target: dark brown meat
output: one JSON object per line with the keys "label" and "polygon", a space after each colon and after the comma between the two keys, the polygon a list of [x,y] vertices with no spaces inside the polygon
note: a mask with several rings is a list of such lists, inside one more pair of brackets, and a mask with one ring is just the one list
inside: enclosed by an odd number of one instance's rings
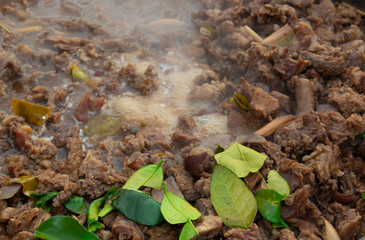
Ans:
{"label": "dark brown meat", "polygon": [[178,238],[178,233],[170,224],[166,223],[160,226],[156,226],[147,230],[146,233],[149,237],[149,239],[154,240],[174,240]]}
{"label": "dark brown meat", "polygon": [[335,89],[328,94],[328,102],[332,105],[336,107],[343,115],[345,117],[349,117],[351,114],[356,113],[362,114],[365,113],[365,96],[355,92],[352,88],[344,86],[343,87],[336,89]]}
{"label": "dark brown meat", "polygon": [[194,180],[192,176],[185,170],[184,166],[180,165],[181,166],[176,166],[172,168],[169,170],[173,175],[180,189],[183,194],[185,199],[189,201],[193,201],[197,200],[200,196],[200,194],[194,190]]}
{"label": "dark brown meat", "polygon": [[120,216],[118,216],[114,221],[112,224],[112,227],[113,239],[118,239],[123,240],[121,239],[130,240],[144,240],[144,236],[141,230],[137,224],[131,221]]}
{"label": "dark brown meat", "polygon": [[[359,231],[361,216],[358,215],[354,209],[350,209],[345,211],[340,215],[342,215],[339,220],[338,220],[336,225],[338,230],[339,236],[340,236],[342,240],[351,240],[356,239],[357,234]],[[362,236],[357,236],[360,237]]]}
{"label": "dark brown meat", "polygon": [[76,107],[74,115],[77,120],[81,122],[86,122],[88,121],[90,117],[88,112],[89,110],[93,112],[99,112],[104,104],[104,97],[92,98],[91,97],[91,90],[89,90],[87,94],[83,97],[82,98],[79,103]]}
{"label": "dark brown meat", "polygon": [[314,89],[313,84],[310,80],[303,78],[296,78],[295,97],[296,95],[296,116],[300,118],[303,114],[314,111],[315,106],[314,93]]}
{"label": "dark brown meat", "polygon": [[260,240],[262,239],[258,227],[254,222],[249,229],[245,229],[239,228],[230,229],[224,233],[224,237],[227,239],[232,240]]}
{"label": "dark brown meat", "polygon": [[221,218],[217,216],[207,215],[208,216],[203,216],[198,219],[198,222],[195,227],[199,234],[199,238],[208,239],[212,239],[218,235],[220,230],[221,230],[223,223]]}
{"label": "dark brown meat", "polygon": [[339,75],[345,72],[345,68],[344,67],[345,61],[343,56],[337,56],[333,53],[328,53],[318,54],[306,51],[302,51],[301,54],[302,59],[307,60],[309,64],[313,66],[313,67],[317,72],[322,74],[324,76],[334,76]]}
{"label": "dark brown meat", "polygon": [[295,191],[296,189],[306,183],[313,183],[314,181],[313,169],[308,167],[303,164],[290,160],[282,160],[281,162],[280,160],[278,167],[278,171],[281,175],[284,179],[285,178],[289,185],[291,190],[291,192]]}

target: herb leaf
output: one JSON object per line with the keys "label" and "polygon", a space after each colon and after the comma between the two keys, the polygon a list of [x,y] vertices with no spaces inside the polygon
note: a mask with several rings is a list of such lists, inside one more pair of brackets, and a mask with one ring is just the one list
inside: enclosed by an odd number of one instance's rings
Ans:
{"label": "herb leaf", "polygon": [[179,240],[189,240],[195,236],[199,234],[198,233],[191,221],[192,220],[188,220],[182,229],[181,234],[180,232]]}
{"label": "herb leaf", "polygon": [[364,200],[365,198],[365,192],[364,193],[363,192],[361,196]]}
{"label": "herb leaf", "polygon": [[141,186],[145,186],[157,189],[160,189],[163,181],[163,170],[161,166],[161,165],[164,161],[163,159],[157,164],[151,164],[144,167],[136,171],[127,181],[123,188],[128,189],[133,189],[138,190]]}
{"label": "herb leaf", "polygon": [[54,216],[42,222],[37,229],[33,236],[35,238],[39,238],[49,240],[65,240],[63,239],[72,240],[101,240],[97,236],[92,233],[88,231],[75,219],[71,217],[67,216]]}
{"label": "herb leaf", "polygon": [[217,148],[215,149],[214,154],[216,154],[220,153],[224,151],[224,148],[219,144],[217,144]]}
{"label": "herb leaf", "polygon": [[288,228],[289,230],[289,227],[287,223],[282,219],[281,218],[280,222],[276,223],[272,223],[272,227],[275,228]]}
{"label": "herb leaf", "polygon": [[290,188],[287,182],[277,171],[273,170],[271,170],[268,175],[268,182],[267,184],[270,189],[274,190],[281,195],[286,196],[288,196],[290,193]]}
{"label": "herb leaf", "polygon": [[25,121],[35,125],[35,126],[39,126],[49,119],[50,112],[50,108],[40,105],[28,102],[24,100],[21,100],[13,98],[12,101],[13,110],[15,115],[21,116],[25,118]]}
{"label": "herb leaf", "polygon": [[274,190],[270,189],[262,189],[256,193],[256,197],[258,208],[258,209],[263,217],[269,221],[273,223],[277,223],[280,222],[281,218],[281,210],[280,203],[285,197],[279,194]]}
{"label": "herb leaf", "polygon": [[88,209],[87,212],[87,217],[88,229],[90,232],[94,232],[102,227],[102,225],[98,220],[98,218],[99,208],[104,200],[104,197],[102,197],[95,200],[90,204]]}
{"label": "herb leaf", "polygon": [[74,196],[63,205],[70,211],[77,214],[87,213],[87,209],[84,202],[82,197],[76,196]]}
{"label": "herb leaf", "polygon": [[163,217],[161,213],[160,208],[161,204],[159,202],[152,198],[147,194],[138,190],[126,189],[121,188],[120,191],[119,196],[116,200],[112,201],[112,206],[118,210],[125,216],[133,221],[144,225],[153,226],[157,225],[163,221]]}
{"label": "herb leaf", "polygon": [[234,101],[236,102],[238,106],[239,106],[245,110],[250,110],[250,104],[248,100],[242,95],[236,92],[235,92],[233,96]]}
{"label": "herb leaf", "polygon": [[167,186],[166,188],[166,183],[164,183],[164,194],[163,199],[161,205],[161,212],[165,219],[165,220],[171,224],[185,223],[189,220],[195,220],[201,216],[201,213],[194,207],[188,202],[184,199],[168,191]]}
{"label": "herb leaf", "polygon": [[32,175],[25,175],[27,176],[22,176],[15,178],[10,179],[6,184],[7,185],[16,183],[20,183],[23,187],[23,193],[27,196],[29,197],[31,194],[35,192],[38,187],[39,182],[37,177]]}
{"label": "herb leaf", "polygon": [[47,204],[47,202],[55,198],[59,193],[57,192],[50,192],[48,193],[32,194],[31,193],[30,198],[37,199],[39,199],[35,204],[34,208],[35,207],[40,207],[47,212],[50,212],[51,209],[49,204]]}
{"label": "herb leaf", "polygon": [[247,176],[251,172],[257,172],[262,166],[267,157],[267,156],[256,151],[250,148],[244,146],[236,142],[223,152],[219,153],[214,156],[217,161],[217,163],[222,165],[226,167],[235,173],[239,178]]}
{"label": "herb leaf", "polygon": [[218,215],[223,220],[224,224],[232,228],[249,228],[253,222],[257,212],[257,204],[255,198],[252,193],[247,187],[244,182],[240,179],[229,169],[220,165],[216,165],[213,171],[210,190],[211,190],[211,201]]}
{"label": "herb leaf", "polygon": [[114,116],[102,115],[100,116],[95,116],[91,117],[89,121],[87,123],[82,130],[83,130],[83,134],[86,136],[91,136],[95,135],[100,136],[107,136],[112,135],[116,133],[120,130],[121,123],[123,122],[124,118],[121,116]]}

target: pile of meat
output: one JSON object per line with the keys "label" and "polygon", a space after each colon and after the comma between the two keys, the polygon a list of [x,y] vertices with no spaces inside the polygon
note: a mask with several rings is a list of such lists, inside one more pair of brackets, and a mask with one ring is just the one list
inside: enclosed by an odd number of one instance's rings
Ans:
{"label": "pile of meat", "polygon": [[[78,8],[70,2],[62,1],[62,10],[76,16],[72,20],[52,22],[67,32],[84,32],[89,38],[72,37],[47,30],[38,36],[36,50],[29,46],[17,44],[24,38],[23,33],[10,33],[4,28],[0,28],[2,47],[0,51],[0,94],[1,104],[0,147],[4,164],[0,176],[0,187],[10,178],[28,175],[38,176],[40,193],[54,191],[61,193],[53,200],[51,213],[30,206],[35,203],[20,192],[8,200],[0,200],[0,239],[32,239],[32,235],[41,222],[53,215],[71,215],[63,205],[72,195],[83,196],[88,203],[104,195],[116,182],[120,188],[133,172],[148,164],[158,163],[162,158],[165,177],[175,184],[180,194],[203,214],[194,224],[200,235],[193,239],[323,239],[326,229],[324,218],[334,227],[341,239],[358,239],[365,235],[365,200],[360,197],[365,191],[365,138],[357,136],[365,132],[365,23],[355,9],[326,0],[200,0],[203,8],[191,16],[198,33],[184,51],[187,57],[204,65],[205,70],[196,79],[196,88],[206,89],[219,86],[219,95],[215,100],[219,111],[227,115],[228,127],[234,132],[251,133],[278,117],[293,114],[296,118],[280,126],[273,132],[258,141],[247,138],[241,143],[269,156],[259,172],[264,178],[272,168],[276,170],[289,182],[291,193],[282,204],[282,216],[291,229],[275,229],[259,213],[249,229],[230,228],[224,225],[210,203],[210,176],[215,165],[214,150],[202,146],[202,137],[194,116],[181,116],[171,138],[164,135],[158,128],[129,121],[124,122],[116,135],[105,137],[85,137],[80,134],[81,122],[75,122],[72,115],[88,115],[93,110],[100,111],[101,106],[92,109],[95,98],[102,106],[105,96],[117,93],[126,84],[146,96],[158,87],[158,77],[153,67],[148,67],[144,74],[137,74],[133,65],[117,68],[110,55],[132,49],[137,45],[146,44],[142,57],[147,57],[166,43],[149,42],[142,37],[116,40],[102,28],[78,16]],[[100,220],[104,227],[95,233],[102,239],[177,239],[182,226],[165,223],[154,228],[136,224],[115,211]],[[10,97],[22,98],[51,108],[51,116],[45,125],[40,127],[30,126],[22,117],[11,115]],[[92,90],[70,78],[68,68],[76,61],[82,61],[100,80]],[[28,4],[38,4],[31,1],[14,1],[2,6],[1,14],[16,21],[24,21],[31,16],[26,9]],[[295,35],[288,45],[266,44],[249,31],[246,25],[264,40],[286,24]],[[246,111],[228,100],[235,91],[244,95],[250,103],[250,110]],[[260,188],[261,178],[258,173],[251,174],[243,179],[254,193]],[[86,215],[74,216],[84,225]],[[183,160],[196,163],[194,167],[184,165]],[[194,93],[189,100],[197,100],[200,96]],[[49,138],[36,137],[47,131]]]}

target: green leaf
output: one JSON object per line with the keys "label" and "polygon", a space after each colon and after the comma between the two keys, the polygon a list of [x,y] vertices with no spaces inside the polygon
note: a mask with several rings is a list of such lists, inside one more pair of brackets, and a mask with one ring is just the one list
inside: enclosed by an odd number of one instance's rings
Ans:
{"label": "green leaf", "polygon": [[74,196],[64,204],[67,209],[72,212],[78,214],[87,213],[87,209],[84,202],[82,197]]}
{"label": "green leaf", "polygon": [[272,227],[275,228],[288,228],[289,230],[289,227],[287,223],[283,220],[281,218],[281,221],[277,223],[272,223]]}
{"label": "green leaf", "polygon": [[163,217],[161,213],[160,208],[161,204],[159,202],[152,198],[147,194],[137,190],[127,189],[120,189],[119,197],[116,200],[112,201],[112,205],[118,210],[125,216],[133,221],[143,225],[154,226],[159,224],[163,221]]}
{"label": "green leaf", "polygon": [[133,189],[138,190],[141,186],[145,186],[157,189],[160,189],[163,181],[163,170],[161,166],[161,165],[164,161],[163,159],[157,164],[151,164],[144,167],[136,171],[127,181],[123,188],[128,189]]}
{"label": "green leaf", "polygon": [[182,230],[179,236],[179,240],[189,240],[195,236],[199,234],[198,233],[191,221],[192,220],[188,220],[182,229]]}
{"label": "green leaf", "polygon": [[32,194],[31,193],[30,198],[36,199],[40,199],[36,202],[34,207],[39,207],[46,211],[46,212],[50,212],[51,208],[50,209],[50,204],[47,204],[47,202],[55,198],[59,193],[57,192],[50,192],[48,193]]}
{"label": "green leaf", "polygon": [[232,228],[249,228],[253,222],[257,212],[257,204],[255,198],[252,193],[247,187],[244,182],[235,175],[232,171],[225,167],[220,165],[216,165],[213,171],[210,190],[211,190],[211,201],[218,215],[223,220],[224,224]]}
{"label": "green leaf", "polygon": [[87,217],[88,229],[90,232],[94,232],[102,227],[101,223],[99,222],[98,221],[99,208],[104,200],[106,198],[102,197],[95,200],[90,204],[88,209],[87,212]]}
{"label": "green leaf", "polygon": [[281,195],[274,190],[270,189],[262,189],[256,193],[256,197],[258,209],[260,213],[264,218],[273,223],[277,223],[280,222],[281,218],[281,209],[280,202],[286,197]]}
{"label": "green leaf", "polygon": [[361,196],[364,200],[365,198],[365,192],[364,193],[363,192]]}
{"label": "green leaf", "polygon": [[161,212],[165,219],[165,220],[171,224],[185,223],[189,220],[195,220],[201,216],[201,213],[188,202],[184,199],[168,191],[167,186],[166,188],[166,183],[164,183],[164,194],[163,199],[161,205]]}
{"label": "green leaf", "polygon": [[288,196],[290,193],[290,188],[287,182],[278,172],[274,170],[270,170],[269,174],[268,175],[268,182],[267,184],[270,189],[274,190],[281,195],[286,196]]}
{"label": "green leaf", "polygon": [[215,149],[214,154],[216,154],[220,153],[224,151],[224,148],[219,144],[217,144],[217,148]]}
{"label": "green leaf", "polygon": [[365,132],[363,133],[356,136],[357,137],[365,137]]}
{"label": "green leaf", "polygon": [[80,68],[77,64],[73,64],[71,67],[71,69],[70,73],[75,80],[78,80],[84,82],[88,82],[89,80],[89,78],[87,76]]}
{"label": "green leaf", "polygon": [[217,163],[222,165],[228,168],[236,174],[240,178],[247,176],[251,172],[257,172],[262,166],[267,157],[267,156],[256,151],[250,148],[244,146],[236,142],[223,152],[219,153],[214,156],[217,161]]}
{"label": "green leaf", "polygon": [[35,238],[39,238],[49,240],[66,240],[64,239],[71,240],[100,240],[96,235],[88,231],[75,219],[71,217],[67,216],[54,216],[42,222],[37,229],[33,236]]}
{"label": "green leaf", "polygon": [[115,209],[111,204],[112,199],[117,197],[119,194],[121,189],[115,189],[112,191],[109,190],[107,194],[105,196],[106,201],[105,202],[104,206],[100,211],[98,215],[99,217],[103,217],[107,215],[110,212]]}

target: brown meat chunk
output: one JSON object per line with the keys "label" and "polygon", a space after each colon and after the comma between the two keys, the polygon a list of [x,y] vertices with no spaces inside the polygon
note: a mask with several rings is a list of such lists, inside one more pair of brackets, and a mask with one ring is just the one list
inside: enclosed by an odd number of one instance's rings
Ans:
{"label": "brown meat chunk", "polygon": [[64,103],[68,95],[67,91],[63,89],[59,88],[56,88],[50,93],[47,104],[48,106],[51,110],[51,112],[55,110],[61,103]]}
{"label": "brown meat chunk", "polygon": [[365,93],[365,72],[360,70],[360,68],[358,67],[356,67],[352,69],[350,73],[350,80],[352,84],[359,93]]}
{"label": "brown meat chunk", "polygon": [[283,240],[297,240],[297,239],[294,234],[294,232],[288,229],[282,229],[280,232],[280,239]]}
{"label": "brown meat chunk", "polygon": [[217,215],[215,209],[214,209],[212,204],[210,198],[199,198],[196,202],[194,206],[196,208],[197,208],[200,213],[204,216],[210,215],[215,216]]}
{"label": "brown meat chunk", "polygon": [[88,121],[90,117],[88,113],[89,110],[93,112],[99,112],[104,104],[104,97],[92,98],[91,97],[91,89],[80,101],[78,105],[76,107],[74,115],[77,120],[81,122],[86,122]]}
{"label": "brown meat chunk", "polygon": [[218,235],[220,230],[222,227],[223,222],[221,218],[217,216],[207,215],[208,216],[203,216],[198,219],[198,222],[196,226],[195,227],[199,234],[199,237],[206,239],[211,239]]}
{"label": "brown meat chunk", "polygon": [[301,54],[302,59],[309,61],[309,64],[311,64],[317,72],[322,74],[324,76],[336,76],[341,74],[345,72],[345,68],[344,67],[345,61],[343,56],[337,56],[331,53],[322,54],[318,54],[306,51],[302,51]]}
{"label": "brown meat chunk", "polygon": [[304,185],[303,187],[297,190],[292,194],[290,195],[284,200],[285,204],[282,209],[282,218],[285,220],[289,220],[292,218],[296,218],[305,216],[306,213],[307,201],[309,199],[310,193],[309,191],[310,187],[309,185]]}
{"label": "brown meat chunk", "polygon": [[365,113],[365,96],[355,92],[352,88],[344,86],[340,88],[330,92],[328,95],[328,102],[332,105],[336,107],[343,115],[345,117],[349,117],[351,114],[356,113],[362,114]]}
{"label": "brown meat chunk", "polygon": [[306,239],[321,240],[320,236],[320,232],[318,228],[312,223],[308,221],[299,220],[299,221],[294,224],[295,226],[299,228],[300,232],[298,239]]}
{"label": "brown meat chunk", "polygon": [[200,195],[194,188],[194,180],[192,176],[185,170],[184,166],[180,165],[169,169],[173,175],[180,189],[183,194],[185,199],[188,201],[193,201],[197,200],[200,196]]}
{"label": "brown meat chunk", "polygon": [[158,75],[154,66],[151,65],[147,67],[143,75],[137,73],[137,68],[133,65],[129,64],[125,67],[122,67],[122,68],[119,73],[119,74],[130,85],[134,88],[138,89],[143,95],[149,95],[152,91],[153,90],[157,89],[158,85],[158,80],[157,82]]}
{"label": "brown meat chunk", "polygon": [[310,80],[303,78],[296,78],[295,97],[296,95],[296,116],[300,118],[303,114],[314,111],[315,104],[314,95],[314,88],[313,84]]}
{"label": "brown meat chunk", "polygon": [[39,208],[32,208],[25,206],[21,208],[14,211],[11,217],[8,222],[8,226],[7,227],[9,236],[10,235],[14,235],[22,231],[24,231],[35,232],[35,231],[40,224],[51,216],[50,214]]}
{"label": "brown meat chunk", "polygon": [[250,103],[251,109],[256,117],[259,118],[269,119],[270,120],[274,118],[278,112],[280,107],[279,100],[275,98],[261,88],[257,88],[253,86],[249,83],[243,78],[242,79],[241,89],[242,91],[242,95],[245,96]]}
{"label": "brown meat chunk", "polygon": [[57,147],[51,142],[47,140],[40,138],[38,138],[35,143],[35,144],[30,145],[29,149],[27,153],[28,157],[37,161],[39,161],[49,159],[53,159],[56,155],[58,151]]}
{"label": "brown meat chunk", "polygon": [[287,160],[285,159],[279,162],[278,171],[281,175],[284,179],[285,178],[289,185],[292,192],[303,184],[306,183],[313,183],[314,181],[313,169],[308,167],[303,164],[291,160]]}
{"label": "brown meat chunk", "polygon": [[314,172],[320,182],[326,182],[333,176],[340,173],[341,160],[340,157],[341,152],[339,147],[336,145],[326,146],[322,144],[316,145],[315,151],[308,155],[303,157],[302,160],[306,166],[314,169]]}
{"label": "brown meat chunk", "polygon": [[224,233],[224,237],[228,240],[262,240],[260,232],[258,227],[254,222],[249,229],[236,228],[232,229],[229,230]]}
{"label": "brown meat chunk", "polygon": [[147,230],[146,233],[150,238],[148,239],[153,240],[173,240],[178,239],[178,232],[173,228],[171,224],[166,223],[159,226],[154,226],[154,227]]}
{"label": "brown meat chunk", "polygon": [[277,4],[274,6],[270,4],[264,4],[259,10],[257,14],[258,19],[256,20],[260,23],[266,23],[270,22],[274,19],[278,19],[283,23],[287,23],[287,22],[291,23],[296,21],[297,19],[297,15],[296,10],[288,5],[283,5]]}
{"label": "brown meat chunk", "polygon": [[354,209],[348,209],[342,213],[339,219],[336,224],[340,238],[344,240],[349,240],[356,239],[357,234],[359,231],[361,216],[358,215]]}
{"label": "brown meat chunk", "polygon": [[144,236],[141,230],[137,224],[131,221],[120,216],[118,216],[114,221],[112,224],[112,227],[113,239],[137,240],[144,240]]}

